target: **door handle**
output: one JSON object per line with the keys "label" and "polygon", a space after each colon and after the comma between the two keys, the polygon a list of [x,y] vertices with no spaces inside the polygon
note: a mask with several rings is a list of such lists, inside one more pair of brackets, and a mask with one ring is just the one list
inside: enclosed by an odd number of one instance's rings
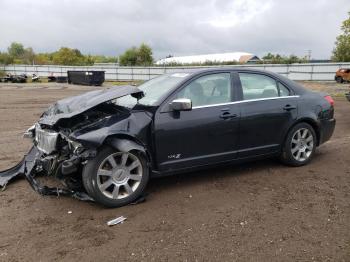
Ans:
{"label": "door handle", "polygon": [[220,118],[225,120],[228,119],[234,118],[237,117],[237,114],[232,114],[229,112],[226,111],[224,112],[220,115]]}
{"label": "door handle", "polygon": [[289,104],[288,104],[282,108],[287,111],[289,111],[297,108],[295,107],[297,106],[293,106]]}

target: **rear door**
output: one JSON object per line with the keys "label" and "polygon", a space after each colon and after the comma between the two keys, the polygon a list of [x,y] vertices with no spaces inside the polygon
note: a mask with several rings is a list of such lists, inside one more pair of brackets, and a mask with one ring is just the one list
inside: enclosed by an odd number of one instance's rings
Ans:
{"label": "rear door", "polygon": [[260,155],[276,152],[280,149],[284,139],[284,135],[288,129],[297,117],[298,97],[293,94],[293,92],[284,85],[272,77],[268,75],[256,73],[250,73],[242,72],[238,74],[240,79],[241,113],[239,147],[239,157],[242,158],[251,156]]}
{"label": "rear door", "polygon": [[[238,123],[239,123],[239,105],[232,103],[235,97],[235,93],[233,89],[230,72],[221,72],[219,73],[202,75],[192,80],[180,89],[166,101],[164,107],[155,115],[155,132],[156,156],[159,170],[164,171],[170,171],[215,163],[234,159],[237,155]],[[170,110],[168,105],[172,100],[178,98],[187,98],[192,100],[192,111],[187,111],[175,112]]]}

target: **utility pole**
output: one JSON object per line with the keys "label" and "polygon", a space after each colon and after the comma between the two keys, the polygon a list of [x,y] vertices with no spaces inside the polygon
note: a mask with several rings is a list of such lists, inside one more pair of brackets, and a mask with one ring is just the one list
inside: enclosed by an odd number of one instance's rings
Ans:
{"label": "utility pole", "polygon": [[308,49],[310,50],[307,50],[307,56],[309,63],[311,59],[312,50]]}

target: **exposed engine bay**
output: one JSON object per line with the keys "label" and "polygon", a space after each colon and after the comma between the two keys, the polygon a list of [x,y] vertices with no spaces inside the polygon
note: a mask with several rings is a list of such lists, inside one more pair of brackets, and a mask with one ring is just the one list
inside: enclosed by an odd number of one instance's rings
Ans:
{"label": "exposed engine bay", "polygon": [[[107,137],[120,131],[125,132],[129,132],[132,127],[131,121],[134,116],[130,113],[130,109],[117,105],[115,99],[122,96],[129,95],[142,96],[142,92],[135,87],[127,86],[90,92],[71,98],[60,100],[46,111],[42,115],[38,122],[31,127],[24,133],[24,137],[32,140],[33,145],[27,155],[14,167],[4,171],[0,172],[0,187],[5,187],[8,182],[15,177],[24,176],[28,181],[34,190],[43,195],[65,195],[74,197],[82,200],[95,201],[89,195],[85,193],[82,183],[81,172],[85,164],[91,159],[95,157],[99,146],[104,142]],[[61,183],[63,187],[48,187],[42,185],[36,178],[43,175],[57,178]],[[92,136],[89,134],[96,134]]]}

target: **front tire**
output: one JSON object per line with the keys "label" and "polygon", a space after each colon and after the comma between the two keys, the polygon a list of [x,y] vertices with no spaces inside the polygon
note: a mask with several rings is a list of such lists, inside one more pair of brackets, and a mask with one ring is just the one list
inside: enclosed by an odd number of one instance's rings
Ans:
{"label": "front tire", "polygon": [[145,189],[149,179],[149,172],[145,158],[140,152],[120,152],[110,147],[104,147],[98,153],[96,157],[88,162],[82,172],[83,184],[88,194],[97,202],[108,207],[120,207],[131,203],[141,196]]}
{"label": "front tire", "polygon": [[300,166],[308,164],[311,160],[315,152],[317,141],[316,134],[312,126],[306,123],[299,123],[292,128],[289,132],[284,143],[282,153],[280,158],[283,163],[292,166]]}

